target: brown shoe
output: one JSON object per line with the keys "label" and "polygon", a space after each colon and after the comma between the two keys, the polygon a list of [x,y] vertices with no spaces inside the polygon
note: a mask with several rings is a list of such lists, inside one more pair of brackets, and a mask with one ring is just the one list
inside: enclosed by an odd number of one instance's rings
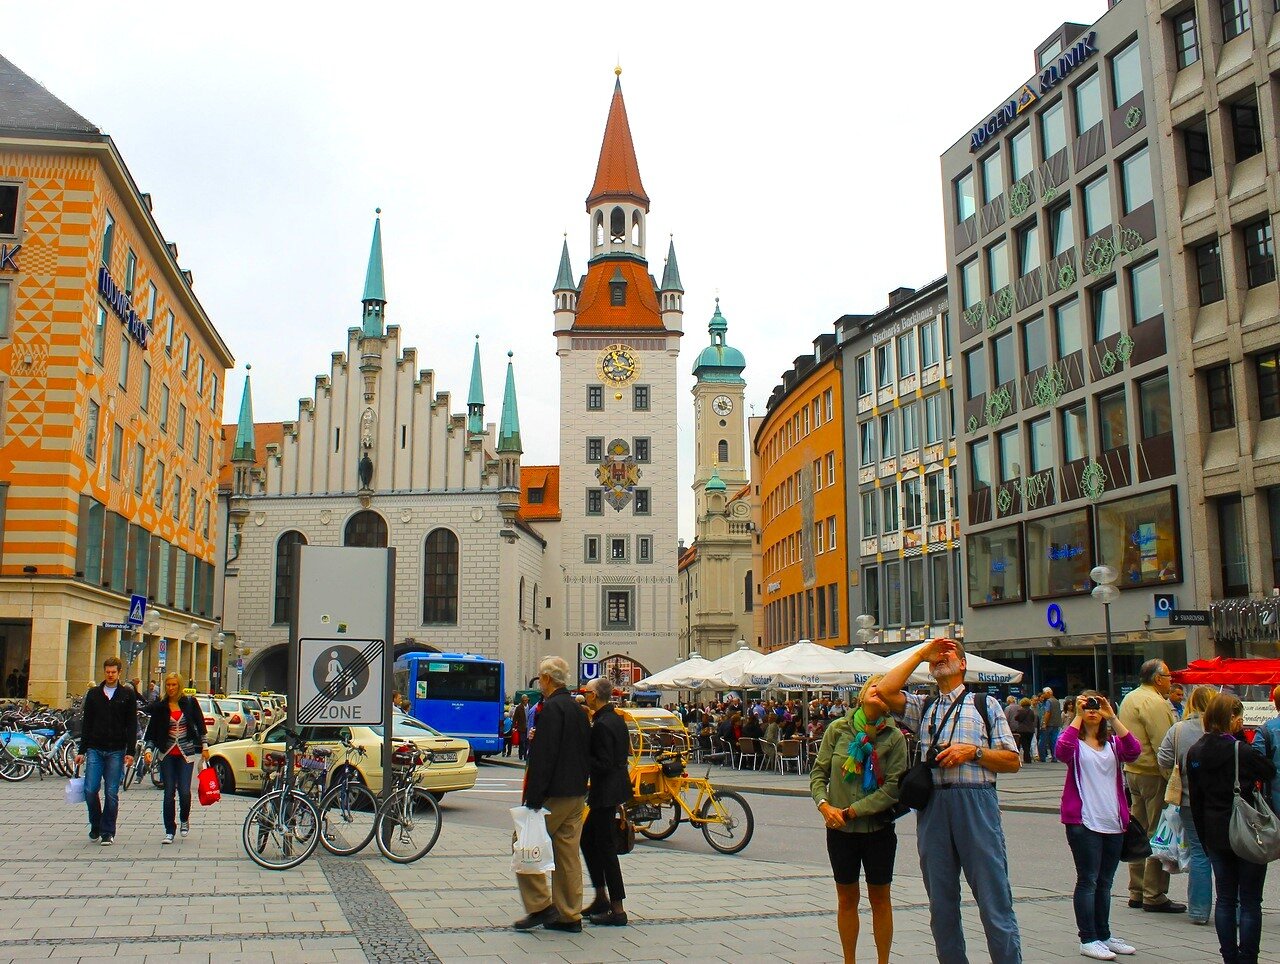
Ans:
{"label": "brown shoe", "polygon": [[516,921],[512,925],[515,930],[522,931],[529,931],[541,926],[549,925],[559,920],[559,914],[552,905]]}
{"label": "brown shoe", "polygon": [[593,915],[589,918],[591,924],[601,926],[626,926],[628,923],[628,918],[626,912],[614,912],[611,911]]}

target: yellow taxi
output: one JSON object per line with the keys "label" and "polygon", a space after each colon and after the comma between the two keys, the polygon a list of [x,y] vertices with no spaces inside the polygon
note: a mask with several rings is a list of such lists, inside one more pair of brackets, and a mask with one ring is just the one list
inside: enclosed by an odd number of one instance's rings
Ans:
{"label": "yellow taxi", "polygon": [[[469,761],[470,747],[467,741],[442,734],[412,717],[398,713],[394,716],[392,735],[394,743],[413,742],[431,763],[420,772],[418,783],[438,799],[448,792],[472,788],[477,781],[476,763]],[[261,792],[263,781],[262,761],[266,752],[284,753],[283,730],[287,722],[279,722],[256,733],[253,738],[232,741],[212,747],[209,762],[217,774],[223,792]],[[332,751],[330,758],[332,768],[350,764],[375,796],[381,793],[383,781],[380,761],[383,742],[383,727],[349,726],[352,744],[364,751],[364,756],[353,756],[349,761],[340,741],[341,727],[300,727],[300,733],[309,745],[326,747]]]}

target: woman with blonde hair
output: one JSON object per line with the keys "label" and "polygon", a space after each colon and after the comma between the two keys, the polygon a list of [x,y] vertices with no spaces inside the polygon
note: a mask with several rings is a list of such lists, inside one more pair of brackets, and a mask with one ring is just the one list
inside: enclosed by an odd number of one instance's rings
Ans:
{"label": "woman with blonde hair", "polygon": [[891,812],[898,801],[901,781],[909,765],[906,741],[875,688],[881,677],[873,676],[863,687],[856,705],[827,727],[811,771],[811,793],[827,827],[827,847],[837,891],[837,923],[845,962],[854,962],[859,929],[859,872],[864,868],[878,962],[888,964],[892,944],[893,924],[890,891],[897,842]]}
{"label": "woman with blonde hair", "polygon": [[1212,866],[1197,833],[1191,811],[1186,771],[1188,751],[1204,736],[1203,715],[1217,691],[1212,686],[1202,685],[1193,690],[1184,710],[1184,718],[1168,730],[1157,752],[1157,761],[1162,770],[1170,771],[1176,769],[1176,776],[1169,779],[1180,781],[1181,787],[1179,807],[1189,856],[1187,914],[1192,924],[1205,925],[1209,922],[1213,901]]}
{"label": "woman with blonde hair", "polygon": [[[172,844],[179,829],[183,838],[188,836],[193,768],[197,755],[207,762],[209,752],[203,714],[196,699],[183,693],[183,681],[178,673],[170,673],[164,679],[164,694],[145,708],[150,717],[144,738],[148,763],[153,759],[153,753],[159,753],[163,792],[162,812],[165,834],[162,844]],[[180,812],[175,814],[175,794],[177,795]],[[175,817],[180,817],[180,829]]]}

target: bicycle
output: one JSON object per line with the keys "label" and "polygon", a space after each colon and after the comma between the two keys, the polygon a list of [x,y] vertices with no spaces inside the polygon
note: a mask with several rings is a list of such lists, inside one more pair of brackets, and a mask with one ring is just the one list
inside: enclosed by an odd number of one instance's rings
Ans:
{"label": "bicycle", "polygon": [[435,798],[425,789],[417,785],[418,776],[427,759],[415,745],[405,744],[395,749],[392,755],[392,771],[396,786],[378,809],[374,835],[378,848],[387,859],[397,863],[406,864],[417,860],[429,852],[438,839],[441,828],[441,814]]}
{"label": "bicycle", "polygon": [[71,777],[75,772],[75,758],[78,752],[77,741],[67,728],[59,735],[54,728],[41,727],[24,732],[13,730],[0,731],[0,778],[12,782],[21,782],[37,772],[42,778],[46,774]]}
{"label": "bicycle", "polygon": [[298,733],[285,728],[283,734],[285,745],[282,779],[277,782],[277,788],[265,793],[251,808],[242,826],[242,843],[249,858],[264,869],[283,870],[297,866],[311,856],[320,841],[320,815],[315,803],[309,794],[298,788],[294,759],[295,751],[305,748],[305,743]]}
{"label": "bicycle", "polygon": [[319,802],[321,821],[321,845],[334,855],[347,856],[357,853],[366,847],[376,832],[379,813],[379,801],[362,781],[352,759],[364,760],[368,754],[364,749],[353,744],[348,734],[339,737],[344,753],[343,763],[330,778],[330,786]]}

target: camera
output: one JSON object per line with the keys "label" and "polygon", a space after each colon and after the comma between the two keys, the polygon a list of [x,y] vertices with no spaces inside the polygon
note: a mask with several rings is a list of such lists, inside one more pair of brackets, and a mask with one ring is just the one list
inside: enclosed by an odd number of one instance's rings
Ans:
{"label": "camera", "polygon": [[1101,709],[1101,700],[1097,697],[1087,697],[1083,703],[1083,709],[1086,711],[1097,711]]}
{"label": "camera", "polygon": [[937,759],[941,750],[937,747],[931,747],[927,749],[924,762],[926,766],[932,769],[938,767]]}

